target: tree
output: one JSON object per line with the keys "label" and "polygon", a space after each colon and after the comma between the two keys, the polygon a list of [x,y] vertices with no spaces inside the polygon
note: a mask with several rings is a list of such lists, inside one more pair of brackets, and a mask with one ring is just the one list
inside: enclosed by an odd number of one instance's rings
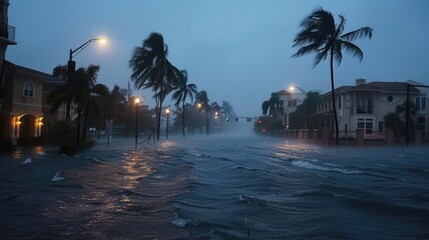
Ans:
{"label": "tree", "polygon": [[102,84],[97,84],[97,79],[100,66],[91,64],[89,67],[85,68],[81,67],[75,72],[73,80],[76,84],[77,88],[73,91],[74,93],[75,104],[77,104],[77,111],[78,115],[77,124],[77,145],[79,145],[80,130],[81,116],[84,112],[84,124],[82,137],[85,142],[87,125],[89,114],[90,105],[95,108],[96,102],[94,99],[94,95],[101,95],[105,94],[106,86]]}
{"label": "tree", "polygon": [[346,20],[343,15],[339,15],[340,22],[337,24],[332,13],[321,8],[314,11],[301,22],[300,27],[303,29],[295,36],[293,47],[301,47],[292,57],[299,57],[311,53],[316,53],[314,60],[314,67],[319,64],[321,60],[325,60],[329,55],[330,59],[331,91],[336,134],[336,145],[338,145],[339,137],[338,122],[335,104],[334,79],[333,64],[335,59],[339,66],[342,60],[342,54],[343,48],[347,54],[348,53],[362,61],[363,57],[363,52],[358,46],[352,43],[354,40],[366,37],[371,38],[372,36],[373,29],[369,27],[363,27],[357,30],[343,34]]}
{"label": "tree", "polygon": [[192,100],[190,101],[193,102],[193,100],[194,96],[198,94],[196,85],[194,84],[189,84],[187,83],[188,79],[188,75],[186,70],[182,70],[182,75],[174,85],[173,87],[173,91],[175,91],[172,97],[173,101],[175,101],[175,105],[178,107],[182,102],[182,127],[183,137],[185,137],[185,103],[188,97]]}
{"label": "tree", "polygon": [[168,46],[164,42],[163,36],[159,33],[151,33],[148,38],[143,41],[142,46],[138,46],[134,49],[132,57],[129,61],[129,65],[133,72],[131,78],[134,82],[136,89],[142,89],[151,88],[155,92],[154,97],[157,103],[157,140],[159,140],[160,128],[160,120],[162,108],[162,105],[166,95],[170,92],[174,83],[180,78],[182,74],[175,66],[171,64],[167,58],[168,52]]}
{"label": "tree", "polygon": [[269,100],[263,102],[262,105],[262,112],[264,116],[268,114],[272,119],[273,123],[269,125],[274,126],[272,130],[274,130],[274,128],[281,128],[282,124],[281,120],[283,116],[284,111],[283,107],[280,106],[280,98],[278,94],[274,92],[273,92]]}
{"label": "tree", "polygon": [[[317,102],[319,97],[319,93],[315,92],[307,92],[307,97],[303,100],[302,104],[298,105],[296,109],[293,113],[290,114],[289,120],[289,124],[290,128],[295,129],[301,129],[306,127],[306,122],[302,120],[307,118],[307,112],[311,117],[311,114],[313,114],[317,112]],[[309,121],[308,126],[307,128],[311,129],[312,127],[316,125],[310,118]],[[308,110],[307,108],[308,105]]]}
{"label": "tree", "polygon": [[[406,115],[407,103],[405,102],[400,105],[397,105],[394,112],[389,113],[384,116],[385,125],[386,129],[392,129],[396,136],[398,137],[403,136],[406,132],[405,122],[406,120]],[[409,107],[410,111],[410,115],[409,119],[411,128],[411,133],[414,133],[414,122],[415,116],[417,111],[416,104],[411,101],[410,100]]]}
{"label": "tree", "polygon": [[199,92],[196,97],[196,101],[197,101],[200,107],[199,109],[205,111],[206,124],[207,136],[209,135],[209,114],[210,108],[208,96],[206,91],[204,90],[203,90]]}
{"label": "tree", "polygon": [[221,108],[226,116],[227,117],[231,119],[235,118],[236,116],[236,115],[231,104],[227,101],[223,101],[222,104]]}
{"label": "tree", "polygon": [[[77,86],[76,82],[67,82],[67,84],[59,86],[55,88],[48,94],[47,101],[51,106],[50,111],[52,113],[57,112],[60,107],[64,104],[66,105],[66,119],[70,120],[70,105],[74,98],[75,90]],[[54,68],[52,73],[53,77],[62,79],[68,81],[67,77],[68,71],[67,65],[59,65]]]}

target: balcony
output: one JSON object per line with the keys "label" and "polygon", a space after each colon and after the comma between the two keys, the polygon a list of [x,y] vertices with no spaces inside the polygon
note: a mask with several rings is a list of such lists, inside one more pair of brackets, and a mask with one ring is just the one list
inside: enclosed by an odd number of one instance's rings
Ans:
{"label": "balcony", "polygon": [[15,27],[8,25],[6,31],[3,30],[5,29],[2,29],[0,37],[0,41],[4,41],[7,42],[8,45],[16,45],[15,38]]}

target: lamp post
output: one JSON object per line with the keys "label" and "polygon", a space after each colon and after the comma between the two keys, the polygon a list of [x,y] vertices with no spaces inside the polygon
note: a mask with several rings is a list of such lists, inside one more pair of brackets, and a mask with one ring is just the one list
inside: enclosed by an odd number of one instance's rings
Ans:
{"label": "lamp post", "polygon": [[138,111],[139,103],[140,101],[138,97],[136,97],[134,101],[136,105],[136,113],[135,120],[136,118],[135,125],[135,149],[137,149],[138,141]]}
{"label": "lamp post", "polygon": [[306,129],[310,128],[309,127],[309,103],[308,92],[305,91],[301,88],[297,86],[291,86],[288,88],[292,91],[295,91],[293,90],[297,89],[302,92],[301,93],[305,95],[307,100],[306,103]]}
{"label": "lamp post", "polygon": [[170,109],[168,108],[165,110],[167,119],[166,124],[166,139],[168,139],[169,122],[169,117]]}
{"label": "lamp post", "polygon": [[[68,75],[68,89],[70,89],[71,85],[72,80],[73,82],[73,76],[75,71],[75,67],[76,67],[75,61],[73,61],[73,57],[77,55],[78,54],[91,43],[96,41],[100,41],[105,44],[106,40],[103,38],[92,38],[74,50],[70,49],[69,54],[68,69],[67,67]],[[67,97],[66,108],[66,119],[70,120],[71,119],[70,114],[70,108],[72,99],[71,95]],[[80,115],[81,117],[80,111],[78,111],[77,130],[77,136],[76,142],[78,147],[79,147],[80,135]]]}
{"label": "lamp post", "polygon": [[[74,71],[75,73],[75,69],[76,65],[74,60],[73,62],[73,57],[77,55],[78,54],[91,43],[96,41],[100,41],[101,43],[105,43],[107,39],[103,38],[92,38],[74,50],[70,49],[69,53],[68,70],[68,83],[70,88],[70,83],[73,79]],[[66,119],[70,119],[70,111],[71,99],[68,99],[66,105]]]}

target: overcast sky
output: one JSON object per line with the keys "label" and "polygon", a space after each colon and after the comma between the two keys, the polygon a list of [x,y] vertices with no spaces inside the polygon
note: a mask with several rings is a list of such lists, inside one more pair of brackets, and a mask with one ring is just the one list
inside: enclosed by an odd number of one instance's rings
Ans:
{"label": "overcast sky", "polygon": [[[320,6],[336,15],[343,14],[347,19],[345,33],[368,25],[375,30],[371,40],[366,39],[355,41],[364,53],[363,62],[346,54],[339,68],[335,68],[335,86],[353,85],[358,77],[372,81],[405,81],[409,79],[429,85],[429,0],[349,0],[312,1],[212,0],[149,1],[143,0],[69,0],[10,0],[9,15],[9,25],[16,27],[16,46],[8,46],[6,59],[16,64],[48,73],[58,64],[66,64],[70,47],[74,49],[91,38],[102,36],[108,37],[108,44],[102,47],[94,42],[74,58],[78,67],[99,64],[101,69],[98,81],[112,88],[115,84],[126,89],[131,73],[128,64],[133,49],[153,32],[161,33],[169,47],[169,59],[178,69],[187,69],[189,76],[189,82],[197,84],[199,90],[207,90],[210,101],[217,101],[220,105],[224,99],[230,102],[239,116],[252,116],[261,115],[261,103],[269,98],[272,92],[288,88],[289,84],[295,84],[307,91],[315,90],[325,92],[330,90],[329,62],[325,61],[313,68],[313,55],[297,58],[290,57],[298,50],[292,47],[294,37],[299,30],[299,25],[303,18]],[[134,90],[134,95],[144,96],[150,107],[155,107],[151,91]]]}

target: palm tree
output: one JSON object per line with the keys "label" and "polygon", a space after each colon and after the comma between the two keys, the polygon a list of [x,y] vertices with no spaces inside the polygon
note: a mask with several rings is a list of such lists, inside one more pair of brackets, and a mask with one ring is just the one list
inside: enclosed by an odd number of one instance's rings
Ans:
{"label": "palm tree", "polygon": [[74,75],[74,82],[76,82],[78,88],[74,90],[75,102],[77,105],[77,111],[78,115],[77,124],[77,145],[79,145],[80,131],[81,115],[83,112],[85,116],[83,132],[83,140],[85,141],[86,130],[89,113],[90,104],[95,104],[95,101],[91,101],[93,95],[102,95],[105,91],[105,86],[101,84],[97,84],[97,79],[100,66],[91,64],[87,69],[82,67],[77,70]]}
{"label": "palm tree", "polygon": [[[66,105],[66,119],[70,120],[70,105],[74,98],[73,94],[74,94],[73,90],[76,89],[75,82],[68,82],[68,80],[66,84],[53,89],[49,94],[47,98],[48,103],[51,104],[50,112],[52,113],[57,112],[60,107],[64,104]],[[53,77],[62,79],[63,80],[67,80],[68,69],[66,65],[59,65],[54,68],[52,73]]]}
{"label": "palm tree", "polygon": [[273,118],[277,119],[278,115],[281,113],[280,104],[280,99],[278,94],[273,92],[269,100],[263,102],[262,107],[263,115],[266,115],[267,113],[273,117]]}
{"label": "palm tree", "polygon": [[206,122],[207,134],[208,137],[209,133],[209,109],[210,111],[209,100],[207,94],[208,93],[204,90],[203,90],[199,92],[198,93],[196,97],[196,102],[197,100],[198,104],[202,104],[200,106],[200,110],[204,109],[205,113]]}
{"label": "palm tree", "polygon": [[334,17],[329,11],[319,8],[314,11],[301,22],[300,26],[302,29],[295,37],[293,47],[301,47],[292,57],[299,57],[313,52],[316,53],[314,61],[314,67],[319,64],[321,60],[325,60],[329,54],[330,60],[331,92],[336,133],[336,145],[338,145],[339,138],[337,114],[335,104],[334,79],[333,64],[335,59],[339,66],[342,60],[342,50],[344,49],[346,53],[350,53],[354,57],[358,57],[361,62],[363,58],[363,52],[359,47],[352,43],[354,40],[366,37],[371,38],[372,36],[373,29],[369,27],[363,27],[353,31],[343,34],[346,20],[343,15],[339,15],[340,22],[336,25]]}
{"label": "palm tree", "polygon": [[195,84],[187,84],[188,79],[188,75],[186,70],[182,70],[182,77],[180,77],[173,88],[174,92],[175,91],[172,97],[173,101],[176,101],[174,105],[179,106],[180,103],[182,103],[182,123],[183,137],[185,137],[185,102],[188,97],[192,100],[190,101],[193,102],[193,98],[198,92],[197,93],[197,88]]}
{"label": "palm tree", "polygon": [[168,52],[168,46],[164,42],[163,36],[159,33],[151,33],[148,38],[143,41],[142,46],[138,46],[134,49],[132,57],[129,61],[129,65],[133,72],[131,76],[137,89],[144,88],[142,89],[151,88],[155,92],[154,97],[157,103],[157,140],[159,140],[160,128],[160,120],[162,108],[162,104],[166,96],[171,90],[172,84],[180,78],[182,74],[176,67],[169,62],[167,58]]}

